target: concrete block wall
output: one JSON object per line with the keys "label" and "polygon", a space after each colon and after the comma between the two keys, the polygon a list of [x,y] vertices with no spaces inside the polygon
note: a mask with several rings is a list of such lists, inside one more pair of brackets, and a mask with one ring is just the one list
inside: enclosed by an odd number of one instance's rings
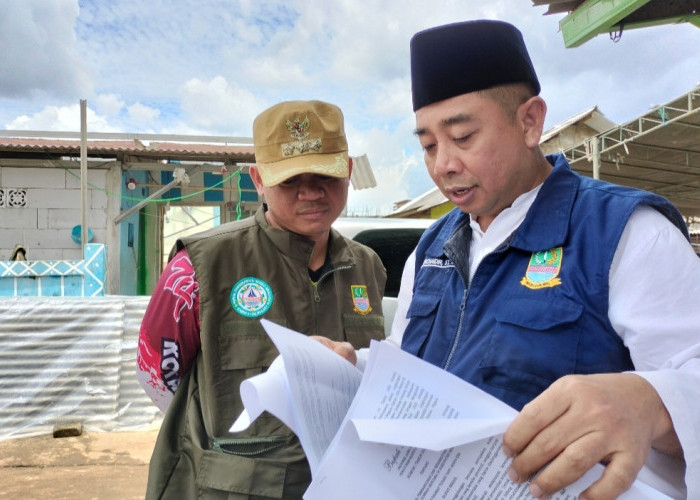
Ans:
{"label": "concrete block wall", "polygon": [[[81,224],[81,210],[80,169],[66,169],[54,166],[43,168],[1,166],[0,173],[0,201],[0,261],[9,259],[16,244],[25,246],[28,260],[61,260],[82,258],[82,247],[71,238],[72,227]],[[89,169],[88,174],[88,228],[95,234],[92,243],[108,244],[108,169]],[[19,193],[14,199],[10,199],[11,192]]]}

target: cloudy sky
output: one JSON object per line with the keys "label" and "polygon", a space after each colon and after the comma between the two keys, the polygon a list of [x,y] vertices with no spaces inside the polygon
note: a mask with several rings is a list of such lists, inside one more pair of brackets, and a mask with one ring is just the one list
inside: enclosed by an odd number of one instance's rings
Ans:
{"label": "cloudy sky", "polygon": [[0,21],[0,129],[80,131],[80,99],[88,100],[88,132],[218,135],[250,137],[253,117],[277,101],[293,99],[323,99],[339,105],[344,111],[351,155],[367,154],[380,187],[350,193],[350,213],[386,214],[395,202],[417,196],[432,187],[414,135],[409,82],[409,40],[416,31],[441,24],[477,18],[501,19],[513,23],[523,31],[548,104],[547,129],[596,104],[612,122],[623,123],[700,85],[700,30],[688,23],[626,31],[616,44],[603,34],[575,49],[566,49],[558,26],[563,15],[544,15],[546,8],[533,6],[530,0],[195,0],[3,0]]}

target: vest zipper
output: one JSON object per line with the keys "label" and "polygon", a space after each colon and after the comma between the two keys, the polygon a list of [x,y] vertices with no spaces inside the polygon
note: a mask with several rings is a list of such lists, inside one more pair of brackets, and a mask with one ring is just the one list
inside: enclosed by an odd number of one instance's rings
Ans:
{"label": "vest zipper", "polygon": [[513,233],[499,246],[483,258],[477,267],[471,280],[468,280],[460,307],[460,316],[455,339],[443,369],[447,370],[456,351],[461,336],[462,328],[465,319],[469,294],[474,279],[478,274],[483,262],[492,255],[504,253],[510,248],[510,242],[512,241],[514,233]]}
{"label": "vest zipper", "polygon": [[[351,269],[354,267],[351,265],[347,265],[336,268],[330,270],[326,272],[319,277],[318,281],[314,282],[312,280],[312,289],[315,303],[318,304],[320,303],[321,299],[320,295],[318,291],[318,287],[323,280],[328,276],[334,272],[344,270]],[[318,331],[319,326],[319,322],[318,305],[314,309],[314,330]]]}
{"label": "vest zipper", "polygon": [[451,349],[447,359],[443,368],[445,370],[447,370],[455,353],[461,334],[462,327],[465,317],[466,305],[469,289],[470,288],[466,288],[464,292],[460,308],[460,316],[457,328],[457,333]]}
{"label": "vest zipper", "polygon": [[[262,454],[285,445],[286,439],[284,436],[267,436],[263,437],[243,438],[213,438],[212,450],[226,454],[241,456],[252,456]],[[247,451],[244,447],[250,448]]]}
{"label": "vest zipper", "polygon": [[318,287],[323,280],[328,276],[334,272],[343,270],[352,269],[353,266],[348,265],[332,269],[321,275],[321,277],[315,282],[312,281],[312,288],[315,302],[320,302],[321,298],[318,292]]}

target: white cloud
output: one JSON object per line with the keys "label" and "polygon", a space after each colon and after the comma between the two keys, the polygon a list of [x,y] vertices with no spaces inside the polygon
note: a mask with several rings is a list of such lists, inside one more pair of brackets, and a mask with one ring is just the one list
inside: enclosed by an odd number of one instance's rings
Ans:
{"label": "white cloud", "polygon": [[[418,143],[412,132],[415,126],[412,114],[407,113],[403,120],[396,120],[391,127],[374,128],[369,130],[356,129],[352,124],[346,127],[350,152],[355,157],[366,153],[379,187],[351,192],[348,203],[348,211],[377,215],[385,215],[393,210],[394,203],[417,196],[433,186],[425,168]],[[374,206],[381,213],[369,213]]]}
{"label": "white cloud", "polygon": [[226,131],[226,135],[233,135],[249,137],[252,133],[252,122],[256,115],[266,107],[250,90],[236,86],[232,86],[221,76],[217,76],[208,81],[203,81],[199,79],[192,79],[185,83],[181,89],[182,109],[193,123],[205,129]]}
{"label": "white cloud", "polygon": [[96,109],[109,117],[114,117],[119,115],[125,106],[125,101],[121,97],[116,94],[102,94],[97,96],[95,103],[95,107]]}
{"label": "white cloud", "polygon": [[416,159],[409,157],[396,157],[391,165],[375,165],[370,157],[373,173],[377,182],[377,187],[358,190],[351,189],[348,197],[347,210],[348,215],[359,216],[380,216],[390,214],[394,209],[396,203],[413,197],[407,189],[406,177],[417,170]]}
{"label": "white cloud", "polygon": [[128,116],[131,122],[138,126],[145,127],[153,127],[160,114],[159,110],[137,102],[127,107]]}
{"label": "white cloud", "polygon": [[2,64],[0,64],[0,97],[23,98],[39,95],[46,95],[60,99],[73,97],[78,99],[80,95],[88,90],[89,86],[84,68],[75,52],[76,40],[73,30],[74,23],[78,15],[78,0],[55,0],[48,2],[41,0],[23,0],[25,1],[4,2],[2,6],[3,13],[0,17],[0,45],[2,52]]}
{"label": "white cloud", "polygon": [[283,88],[291,89],[298,88],[302,89],[307,86],[311,86],[314,84],[306,70],[297,59],[284,58],[281,54],[277,54],[273,57],[263,57],[255,60],[251,59],[246,62],[241,69],[241,78],[237,81],[244,82],[257,86],[258,85],[268,86],[276,89]]}
{"label": "white cloud", "polygon": [[[12,130],[62,131],[80,132],[81,128],[80,122],[81,118],[80,104],[59,107],[55,106],[47,106],[39,112],[32,115],[21,115],[7,125],[7,129]],[[86,110],[86,127],[88,132],[117,132],[118,130],[111,126],[104,117],[97,115],[88,107]]]}

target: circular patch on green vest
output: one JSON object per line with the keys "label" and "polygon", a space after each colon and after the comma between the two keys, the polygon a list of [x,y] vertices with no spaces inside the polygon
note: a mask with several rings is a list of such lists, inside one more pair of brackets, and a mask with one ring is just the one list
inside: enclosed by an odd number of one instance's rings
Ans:
{"label": "circular patch on green vest", "polygon": [[245,317],[252,318],[259,317],[265,314],[270,308],[273,302],[273,293],[271,287],[264,281],[258,278],[252,277],[247,277],[238,281],[233,287],[230,294],[230,302],[234,310],[239,314]]}

